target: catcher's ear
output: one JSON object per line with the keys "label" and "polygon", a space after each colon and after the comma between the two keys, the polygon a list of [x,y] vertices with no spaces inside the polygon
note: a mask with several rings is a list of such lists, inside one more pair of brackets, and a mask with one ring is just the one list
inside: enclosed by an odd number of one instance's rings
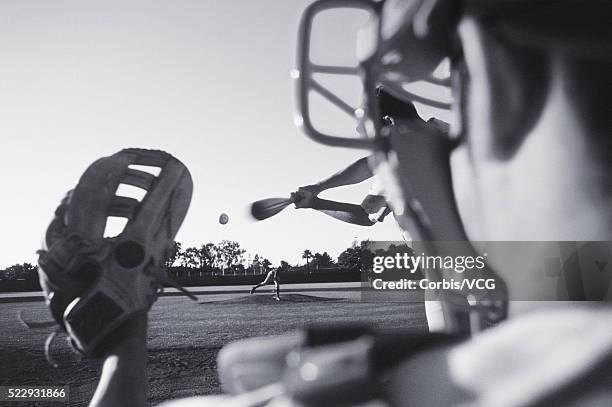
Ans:
{"label": "catcher's ear", "polygon": [[499,159],[510,159],[520,147],[526,136],[530,132],[540,115],[548,95],[549,75],[549,64],[546,56],[539,50],[522,48],[504,42],[492,33],[489,26],[473,17],[464,17],[458,26],[459,45],[465,64],[467,86],[461,86],[463,98],[468,100],[468,111],[464,126],[469,124],[471,136],[476,132],[487,136],[476,141],[483,145],[487,153]]}

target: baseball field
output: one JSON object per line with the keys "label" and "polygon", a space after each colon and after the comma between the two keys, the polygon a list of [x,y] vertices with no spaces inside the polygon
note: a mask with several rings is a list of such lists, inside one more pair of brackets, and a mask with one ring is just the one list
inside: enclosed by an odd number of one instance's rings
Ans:
{"label": "baseball field", "polygon": [[[183,297],[171,296],[162,297],[154,305],[149,315],[148,348],[149,401],[154,405],[164,400],[195,395],[217,394],[221,392],[216,370],[216,355],[224,344],[241,338],[282,333],[313,324],[335,324],[362,323],[378,327],[402,327],[425,330],[426,321],[422,302],[364,302],[356,289],[335,284],[294,285],[281,292],[282,302],[273,301],[271,289],[265,288],[253,295],[248,294],[248,287],[241,286],[221,291],[199,293],[197,303]],[[60,366],[54,369],[45,360],[43,348],[45,339],[54,328],[29,329],[19,321],[18,313],[22,311],[23,319],[37,321],[50,319],[45,303],[41,301],[16,302],[0,302],[0,324],[3,334],[0,338],[0,385],[37,385],[70,386],[70,405],[79,406],[86,405],[94,392],[100,369],[100,362],[85,359],[81,360],[72,352],[62,335],[52,344],[52,352]]]}

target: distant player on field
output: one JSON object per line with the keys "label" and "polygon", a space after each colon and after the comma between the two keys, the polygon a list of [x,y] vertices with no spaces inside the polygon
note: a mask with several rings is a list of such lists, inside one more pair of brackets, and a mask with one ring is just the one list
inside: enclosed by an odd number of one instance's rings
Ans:
{"label": "distant player on field", "polygon": [[274,297],[275,300],[280,301],[280,281],[277,275],[277,269],[271,269],[267,274],[264,280],[260,283],[251,288],[250,294],[253,294],[256,289],[260,287],[264,286],[273,282],[275,286],[276,294]]}

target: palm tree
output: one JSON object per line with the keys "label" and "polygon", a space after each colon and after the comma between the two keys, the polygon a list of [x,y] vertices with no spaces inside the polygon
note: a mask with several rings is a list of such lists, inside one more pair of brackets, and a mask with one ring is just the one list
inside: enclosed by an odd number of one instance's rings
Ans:
{"label": "palm tree", "polygon": [[306,249],[306,251],[305,249],[302,255],[302,258],[306,259],[307,264],[307,268],[309,271],[309,259],[312,258],[312,253],[310,250]]}

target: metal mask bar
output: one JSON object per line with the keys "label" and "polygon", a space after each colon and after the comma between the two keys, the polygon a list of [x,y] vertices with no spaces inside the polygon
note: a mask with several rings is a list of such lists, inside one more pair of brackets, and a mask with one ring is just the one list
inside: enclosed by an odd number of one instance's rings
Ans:
{"label": "metal mask bar", "polygon": [[297,69],[293,72],[293,76],[296,81],[296,124],[312,139],[320,143],[331,146],[367,149],[372,149],[375,145],[375,139],[362,137],[348,138],[325,134],[317,130],[313,124],[309,107],[310,93],[314,91],[358,122],[364,115],[361,106],[352,106],[343,100],[312,77],[316,74],[348,75],[363,79],[363,69],[359,66],[337,66],[321,65],[313,63],[310,58],[312,28],[314,19],[320,12],[331,9],[350,8],[368,11],[379,16],[382,2],[367,0],[321,0],[312,4],[304,11],[299,25],[298,42]]}

